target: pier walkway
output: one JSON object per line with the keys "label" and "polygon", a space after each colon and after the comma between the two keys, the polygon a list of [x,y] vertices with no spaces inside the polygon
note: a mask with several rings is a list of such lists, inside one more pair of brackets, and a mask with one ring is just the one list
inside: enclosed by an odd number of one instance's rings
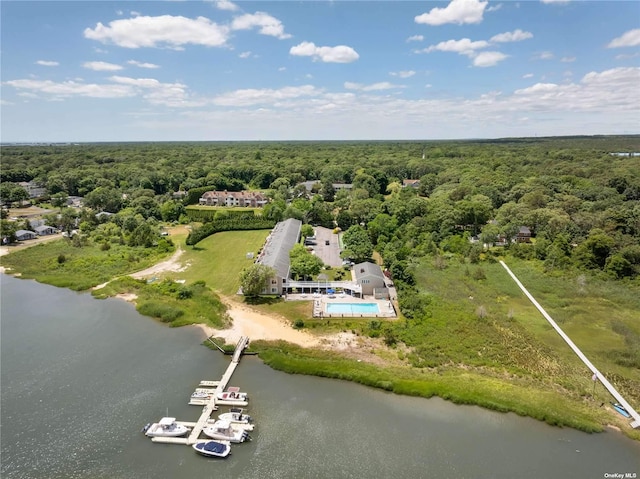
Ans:
{"label": "pier walkway", "polygon": [[500,263],[515,282],[532,303],[540,312],[550,324],[583,362],[610,393],[626,410],[630,414],[634,420],[630,426],[635,429],[640,427],[640,415],[634,409],[605,377],[599,371],[564,332],[521,283],[515,275],[502,260]]}
{"label": "pier walkway", "polygon": [[218,394],[224,392],[239,362],[244,351],[248,346],[249,342],[249,338],[242,335],[236,346],[231,362],[220,381],[213,382],[205,381],[208,383],[217,385],[214,393],[204,407],[201,415],[197,422],[193,423],[189,423],[181,422],[181,423],[189,426],[193,425],[193,429],[187,438],[157,437],[152,438],[152,442],[157,442],[192,445],[197,442],[202,431],[207,424],[213,411],[217,410]]}

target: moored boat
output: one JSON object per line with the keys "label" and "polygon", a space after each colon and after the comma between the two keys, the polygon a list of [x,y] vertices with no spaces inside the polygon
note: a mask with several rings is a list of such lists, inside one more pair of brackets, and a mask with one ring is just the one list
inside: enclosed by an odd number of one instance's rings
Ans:
{"label": "moored boat", "polygon": [[236,408],[232,407],[228,413],[223,413],[218,416],[220,420],[227,421],[231,423],[244,424],[248,424],[252,422],[252,418],[249,414],[244,414],[244,409],[240,408]]}
{"label": "moored boat", "polygon": [[231,450],[230,444],[226,441],[206,440],[202,440],[197,442],[192,446],[195,451],[205,456],[212,457],[216,457],[223,458],[229,455]]}
{"label": "moored boat", "polygon": [[225,391],[217,394],[216,398],[223,404],[228,404],[242,406],[246,406],[248,403],[248,394],[244,392],[240,392],[238,387],[230,387]]}
{"label": "moored boat", "polygon": [[220,421],[220,420],[202,429],[203,434],[213,439],[220,440],[229,441],[233,443],[240,443],[251,439],[248,433],[244,428],[236,427],[227,421]]}
{"label": "moored boat", "polygon": [[163,417],[159,422],[146,426],[145,427],[145,435],[152,437],[179,437],[185,435],[190,429],[183,425],[176,422],[176,418],[170,417]]}

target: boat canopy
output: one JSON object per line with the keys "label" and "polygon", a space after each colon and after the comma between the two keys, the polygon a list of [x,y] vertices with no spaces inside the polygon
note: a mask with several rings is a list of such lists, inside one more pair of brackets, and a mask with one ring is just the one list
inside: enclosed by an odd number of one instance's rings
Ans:
{"label": "boat canopy", "polygon": [[160,425],[163,426],[170,426],[175,423],[176,419],[177,418],[171,417],[163,417],[159,422]]}
{"label": "boat canopy", "polygon": [[224,452],[227,446],[222,443],[214,441],[208,441],[206,442],[197,444],[196,447],[201,450],[208,451],[206,452],[220,453]]}

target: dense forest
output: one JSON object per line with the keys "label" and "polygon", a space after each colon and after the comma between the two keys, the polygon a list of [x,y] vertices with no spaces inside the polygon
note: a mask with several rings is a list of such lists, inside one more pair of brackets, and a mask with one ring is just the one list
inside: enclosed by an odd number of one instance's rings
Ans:
{"label": "dense forest", "polygon": [[[484,141],[374,142],[147,143],[43,145],[3,145],[0,198],[6,206],[26,199],[19,182],[32,182],[47,189],[42,201],[60,208],[59,226],[67,229],[78,212],[64,207],[69,196],[83,196],[85,208],[116,214],[108,222],[131,233],[133,244],[150,245],[157,220],[189,222],[187,205],[196,204],[203,191],[255,189],[268,192],[271,201],[261,213],[270,223],[294,216],[308,223],[339,227],[360,239],[360,228],[396,278],[409,286],[415,281],[411,273],[411,258],[424,256],[461,255],[477,263],[488,246],[498,244],[515,257],[543,261],[547,270],[576,268],[618,279],[637,279],[640,273],[640,157],[615,154],[640,151],[640,136],[602,137],[525,138]],[[81,227],[88,231],[98,227],[94,214],[83,214]],[[513,242],[522,226],[530,230],[532,242]],[[4,236],[18,226],[3,219]],[[402,187],[406,179],[419,180],[419,187]],[[300,183],[315,180],[311,193]],[[335,189],[334,184],[353,184],[351,189]],[[371,249],[368,244],[353,245],[367,251]]]}

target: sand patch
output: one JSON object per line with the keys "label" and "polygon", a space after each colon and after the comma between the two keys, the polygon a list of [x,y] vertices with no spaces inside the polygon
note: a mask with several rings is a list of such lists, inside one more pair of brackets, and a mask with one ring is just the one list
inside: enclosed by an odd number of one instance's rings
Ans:
{"label": "sand patch", "polygon": [[183,265],[179,260],[180,256],[185,252],[179,247],[169,259],[156,264],[148,268],[129,275],[130,276],[136,279],[140,279],[159,274],[167,272],[183,272],[190,264]]}
{"label": "sand patch", "polygon": [[261,313],[246,306],[231,302],[225,302],[227,306],[227,313],[233,321],[232,327],[228,329],[216,329],[202,324],[198,325],[207,335],[224,338],[227,343],[235,343],[242,336],[247,336],[252,340],[283,340],[306,347],[320,346],[320,340],[307,332],[294,329],[282,318]]}

